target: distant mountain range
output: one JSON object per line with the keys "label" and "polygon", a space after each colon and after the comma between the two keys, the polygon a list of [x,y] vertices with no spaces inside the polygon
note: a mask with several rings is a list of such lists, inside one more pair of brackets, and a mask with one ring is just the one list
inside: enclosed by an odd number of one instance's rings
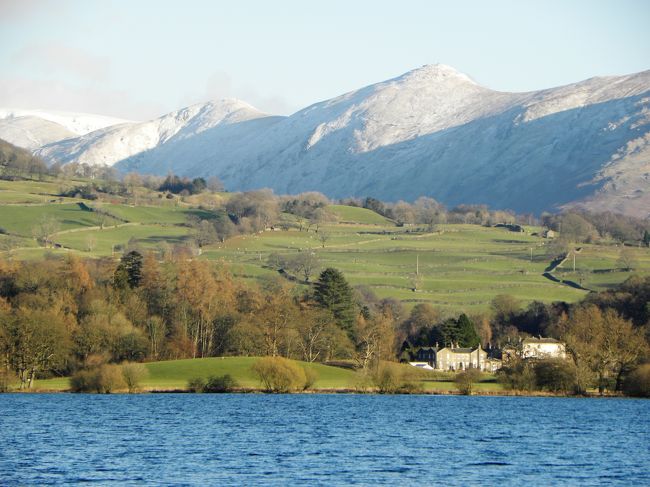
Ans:
{"label": "distant mountain range", "polygon": [[70,115],[0,110],[0,138],[35,151],[49,162],[79,162],[114,165],[122,171],[194,176],[219,176],[231,191],[269,187],[282,194],[318,189],[331,197],[372,196],[388,201],[411,200],[426,194],[448,205],[476,203],[534,213],[575,205],[645,217],[650,217],[650,71],[619,77],[599,77],[561,87],[526,93],[497,92],[480,86],[465,75],[446,65],[428,65],[392,79],[310,106],[288,117],[267,115],[239,100],[221,100],[191,106],[147,122],[132,122],[85,115]]}

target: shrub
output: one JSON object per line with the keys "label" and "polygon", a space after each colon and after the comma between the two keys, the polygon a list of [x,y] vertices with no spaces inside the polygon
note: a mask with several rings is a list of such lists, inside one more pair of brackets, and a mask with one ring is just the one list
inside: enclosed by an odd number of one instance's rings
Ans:
{"label": "shrub", "polygon": [[71,391],[76,393],[97,392],[97,393],[101,392],[101,388],[99,385],[99,375],[97,370],[79,370],[69,378]]}
{"label": "shrub", "polygon": [[190,392],[196,393],[200,393],[204,392],[206,385],[206,381],[202,378],[198,377],[189,380],[188,383],[187,387]]}
{"label": "shrub", "polygon": [[109,393],[118,391],[126,388],[126,384],[123,377],[121,366],[112,364],[110,365],[104,365],[99,368],[99,384],[101,388],[101,392],[108,394]]}
{"label": "shrub", "polygon": [[399,371],[399,366],[395,364],[385,363],[378,366],[372,377],[372,382],[377,388],[379,393],[384,393],[393,394],[397,392],[402,384],[402,374],[400,369]]}
{"label": "shrub", "polygon": [[371,376],[372,384],[376,387],[378,392],[384,394],[406,394],[419,393],[423,392],[423,387],[421,381],[421,377],[426,376],[426,372],[394,363],[386,362],[380,364]]}
{"label": "shrub", "polygon": [[650,364],[645,364],[640,366],[630,373],[624,382],[623,386],[623,390],[626,395],[638,397],[650,397]]}
{"label": "shrub", "polygon": [[130,394],[137,391],[140,385],[140,382],[148,376],[148,370],[142,363],[127,363],[122,364],[121,369],[123,379]]}
{"label": "shrub", "polygon": [[373,381],[367,371],[363,370],[356,371],[351,385],[353,389],[357,392],[367,392],[372,386]]}
{"label": "shrub", "polygon": [[454,379],[455,385],[461,394],[468,395],[472,394],[473,385],[479,381],[481,377],[481,373],[478,369],[470,368],[457,374]]}
{"label": "shrub", "polygon": [[15,378],[12,373],[7,370],[3,368],[4,369],[0,369],[0,393],[8,392],[10,390],[12,382],[14,382]]}
{"label": "shrub", "polygon": [[566,360],[560,359],[545,359],[539,361],[534,364],[535,380],[537,387],[543,390],[547,390],[553,392],[574,392],[576,389],[576,370],[572,363]]}
{"label": "shrub", "polygon": [[203,389],[203,392],[210,393],[225,393],[230,392],[238,386],[237,382],[230,374],[226,374],[221,376],[213,376],[209,377]]}
{"label": "shrub", "polygon": [[305,370],[293,361],[280,357],[265,357],[258,360],[252,367],[253,372],[257,375],[267,392],[285,393],[303,388],[306,381]]}
{"label": "shrub", "polygon": [[302,390],[307,390],[312,389],[319,377],[317,371],[310,367],[304,367],[305,378],[305,382]]}
{"label": "shrub", "polygon": [[120,366],[116,365],[103,365],[89,370],[81,370],[74,374],[70,379],[70,387],[72,392],[85,392],[108,393],[115,392],[126,388],[127,386],[122,375],[122,370]]}
{"label": "shrub", "polygon": [[406,381],[401,384],[399,389],[399,393],[406,394],[420,394],[424,392],[424,387],[421,382],[411,381]]}
{"label": "shrub", "polygon": [[530,391],[536,389],[536,378],[533,366],[528,362],[521,360],[519,360],[499,370],[498,375],[499,382],[507,389],[525,391]]}

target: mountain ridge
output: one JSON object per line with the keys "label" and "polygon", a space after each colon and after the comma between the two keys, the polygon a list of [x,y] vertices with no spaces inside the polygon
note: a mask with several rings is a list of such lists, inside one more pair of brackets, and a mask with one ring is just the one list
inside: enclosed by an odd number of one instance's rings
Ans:
{"label": "mountain ridge", "polygon": [[576,205],[614,210],[643,217],[650,216],[650,70],[623,76],[596,77],[559,87],[520,93],[501,92],[486,88],[448,65],[424,65],[394,78],[315,103],[287,117],[268,115],[239,100],[221,100],[190,106],[150,121],[111,126],[77,137],[45,144],[35,151],[48,161],[117,165],[117,169],[163,174],[169,171],[188,176],[219,176],[232,191],[269,187],[279,192],[319,190],[333,197],[372,195],[386,200],[413,199],[426,194],[447,204],[482,203],[522,211],[538,212]]}

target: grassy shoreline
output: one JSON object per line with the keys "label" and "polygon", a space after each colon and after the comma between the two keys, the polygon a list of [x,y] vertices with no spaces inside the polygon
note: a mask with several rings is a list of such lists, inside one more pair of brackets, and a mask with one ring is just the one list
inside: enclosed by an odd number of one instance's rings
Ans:
{"label": "grassy shoreline", "polygon": [[[210,357],[212,358],[187,359],[145,363],[149,376],[141,381],[139,388],[134,394],[192,393],[187,386],[190,379],[228,374],[235,378],[237,385],[230,393],[249,394],[262,394],[267,393],[250,368],[260,357]],[[300,362],[301,366],[315,370],[319,377],[309,390],[291,392],[291,394],[378,394],[386,395],[403,394],[428,395],[463,395],[456,387],[452,374],[436,372],[427,372],[404,365],[399,366],[410,381],[416,382],[419,387],[409,392],[382,393],[372,385],[359,383],[360,375],[349,369],[317,363]],[[493,376],[486,375],[478,382],[473,385],[472,396],[579,397],[626,397],[619,394],[610,394],[602,396],[593,391],[584,396],[544,391],[521,391],[505,389]],[[31,390],[13,390],[9,392],[17,393],[71,393],[68,376],[51,379],[37,380]],[[127,392],[119,390],[111,393],[123,394]]]}

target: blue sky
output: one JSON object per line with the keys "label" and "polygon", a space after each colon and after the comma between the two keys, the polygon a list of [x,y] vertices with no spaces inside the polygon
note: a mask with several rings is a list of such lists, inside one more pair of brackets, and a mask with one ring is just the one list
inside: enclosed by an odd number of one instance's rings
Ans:
{"label": "blue sky", "polygon": [[650,69],[650,2],[645,0],[591,1],[415,1],[312,1],[252,0],[222,1],[152,1],[0,0],[0,107],[37,108],[92,112],[135,119],[151,118],[192,103],[214,98],[238,97],[268,112],[286,114],[315,102],[395,76],[422,65],[438,62],[451,65],[489,88],[505,91],[527,91],[570,83],[593,76],[626,74]]}

